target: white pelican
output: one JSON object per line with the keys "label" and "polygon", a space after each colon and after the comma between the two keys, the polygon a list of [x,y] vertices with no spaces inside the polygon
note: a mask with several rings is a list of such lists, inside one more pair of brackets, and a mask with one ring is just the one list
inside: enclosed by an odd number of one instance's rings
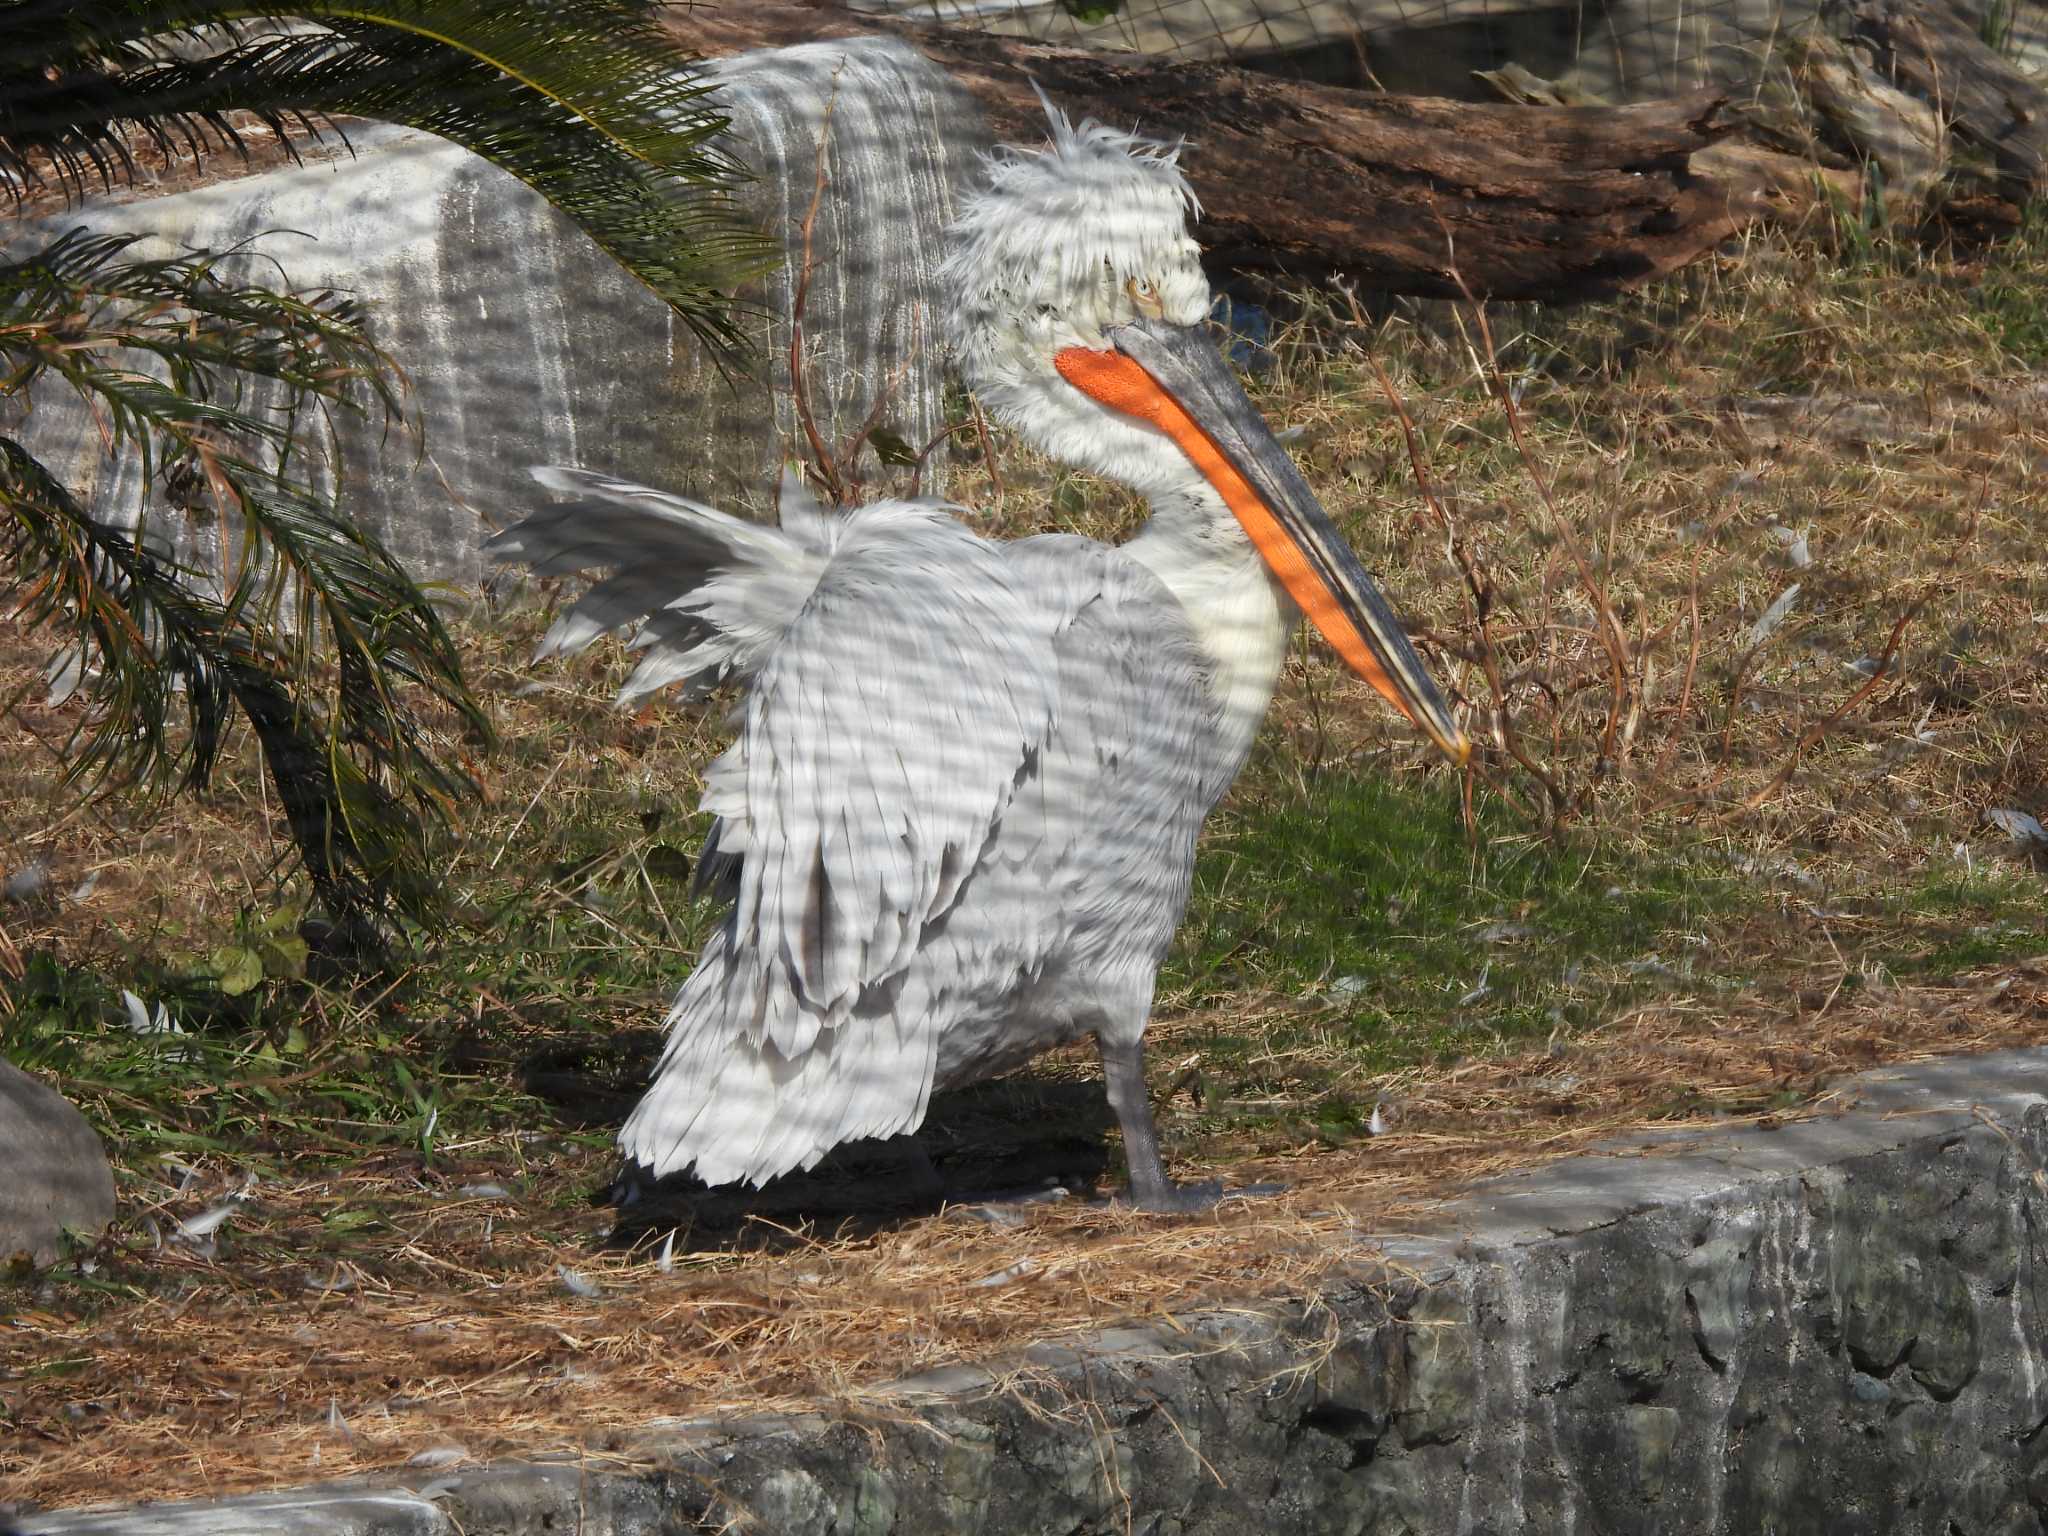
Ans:
{"label": "white pelican", "polygon": [[1215,1199],[1215,1186],[1177,1187],[1162,1168],[1141,1057],[1157,970],[1185,908],[1199,827],[1238,773],[1264,717],[1293,625],[1304,610],[1344,659],[1456,761],[1470,750],[1389,607],[1241,390],[1204,327],[1212,300],[1185,217],[1197,206],[1171,149],[1049,110],[1050,145],[991,157],[988,187],[966,202],[942,269],[950,337],[963,378],[996,415],[1053,456],[1125,483],[1149,498],[1150,520],[1120,548],[1066,535],[984,540],[937,500],[886,500],[833,516],[785,486],[779,530],[579,469],[534,471],[563,500],[493,539],[490,552],[547,574],[608,569],[543,638],[540,655],[580,650],[603,631],[637,622],[644,655],[621,700],[679,681],[697,692],[731,677],[748,681],[736,742],[709,768],[703,806],[717,815],[701,865],[732,905],[673,1004],[657,1075],[620,1134],[623,1153],[655,1177],[691,1168],[705,1183],[760,1182],[813,1163],[842,1141],[914,1131],[934,1091],[990,1077],[1064,1041],[1095,1035],[1138,1206],[1190,1210]]}

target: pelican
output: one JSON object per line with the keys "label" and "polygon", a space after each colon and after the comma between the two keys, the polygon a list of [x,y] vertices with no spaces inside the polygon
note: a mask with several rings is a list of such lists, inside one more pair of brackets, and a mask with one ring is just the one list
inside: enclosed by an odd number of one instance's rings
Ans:
{"label": "pelican", "polygon": [[1204,331],[1212,300],[1187,220],[1200,212],[1171,147],[1066,116],[1048,104],[1050,143],[991,155],[985,188],[965,200],[940,269],[948,338],[962,378],[994,415],[1052,456],[1135,488],[1151,508],[1141,532],[1117,548],[1067,534],[990,541],[939,500],[884,500],[834,515],[785,482],[777,529],[577,468],[533,471],[561,499],[491,541],[490,553],[549,574],[609,570],[558,618],[538,654],[574,653],[608,630],[634,624],[644,654],[623,688],[622,703],[673,683],[694,694],[731,679],[746,683],[734,743],[708,768],[702,806],[716,816],[698,870],[731,905],[673,1003],[656,1077],[620,1133],[623,1154],[654,1177],[689,1169],[707,1184],[758,1183],[813,1164],[840,1142],[916,1130],[934,1091],[988,1078],[1060,1043],[1095,1036],[1137,1207],[1189,1211],[1216,1199],[1217,1185],[1177,1186],[1162,1165],[1141,1053],[1158,970],[1187,902],[1199,828],[1242,767],[1268,707],[1293,626],[1304,611],[1343,659],[1455,762],[1470,748],[1395,617]]}

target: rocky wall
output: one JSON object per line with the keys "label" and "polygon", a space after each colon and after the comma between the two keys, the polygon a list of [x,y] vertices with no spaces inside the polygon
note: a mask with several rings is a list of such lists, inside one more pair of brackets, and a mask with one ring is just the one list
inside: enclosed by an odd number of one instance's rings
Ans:
{"label": "rocky wall", "polygon": [[[944,421],[933,274],[946,221],[990,137],[978,107],[937,68],[898,40],[875,38],[768,51],[722,61],[714,70],[736,153],[757,173],[742,200],[790,258],[749,290],[755,377],[727,377],[662,303],[521,182],[452,144],[407,129],[356,125],[294,166],[236,177],[233,156],[217,158],[208,184],[100,199],[9,238],[8,254],[70,226],[145,234],[137,256],[247,246],[243,270],[267,284],[348,290],[372,306],[372,331],[406,375],[417,433],[388,429],[381,415],[336,417],[344,506],[385,538],[417,578],[472,584],[483,575],[478,545],[541,495],[525,473],[532,463],[578,464],[741,509],[765,509],[779,464],[800,438],[788,390],[788,354],[803,222],[819,185],[818,146],[825,145],[826,173],[810,248],[806,372],[815,415],[828,435],[851,434],[885,392],[879,419],[910,444],[923,445]],[[47,387],[25,420],[2,421],[104,517],[131,523],[147,504],[153,536],[196,564],[219,560],[218,533],[146,497],[134,456],[108,461],[92,417],[59,387]],[[332,485],[332,462],[317,431],[307,441],[315,482]],[[946,456],[936,454],[924,489],[938,490]]]}

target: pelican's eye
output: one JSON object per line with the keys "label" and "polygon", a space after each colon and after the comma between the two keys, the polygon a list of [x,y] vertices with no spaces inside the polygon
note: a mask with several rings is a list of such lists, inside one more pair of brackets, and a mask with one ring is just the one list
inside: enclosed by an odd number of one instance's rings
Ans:
{"label": "pelican's eye", "polygon": [[1162,299],[1156,286],[1150,279],[1134,277],[1126,280],[1126,292],[1140,312],[1154,318],[1163,316],[1164,307]]}

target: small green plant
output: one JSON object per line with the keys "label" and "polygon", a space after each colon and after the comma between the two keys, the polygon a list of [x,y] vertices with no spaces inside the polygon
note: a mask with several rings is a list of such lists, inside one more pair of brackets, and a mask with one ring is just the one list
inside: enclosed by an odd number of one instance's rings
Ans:
{"label": "small green plant", "polygon": [[298,929],[303,913],[290,906],[260,915],[245,909],[237,918],[233,939],[211,952],[210,971],[224,997],[240,997],[258,988],[265,980],[296,980],[304,977],[310,948]]}
{"label": "small green plant", "polygon": [[1986,45],[2006,58],[2016,58],[2018,51],[2016,40],[2017,0],[1988,0],[1979,22],[1979,35]]}
{"label": "small green plant", "polygon": [[1830,183],[1820,181],[1829,216],[1828,227],[1834,254],[1846,273],[1864,274],[1897,272],[1910,268],[1918,252],[1910,230],[1900,224],[1887,197],[1888,181],[1878,160],[1866,159],[1863,163],[1863,188],[1854,205]]}
{"label": "small green plant", "polygon": [[1986,330],[2015,361],[2031,369],[2048,365],[2048,299],[2044,299],[2044,258],[2048,258],[2048,209],[2038,202],[2029,208],[2020,234],[1994,254],[1983,279],[1973,291],[1976,313]]}

